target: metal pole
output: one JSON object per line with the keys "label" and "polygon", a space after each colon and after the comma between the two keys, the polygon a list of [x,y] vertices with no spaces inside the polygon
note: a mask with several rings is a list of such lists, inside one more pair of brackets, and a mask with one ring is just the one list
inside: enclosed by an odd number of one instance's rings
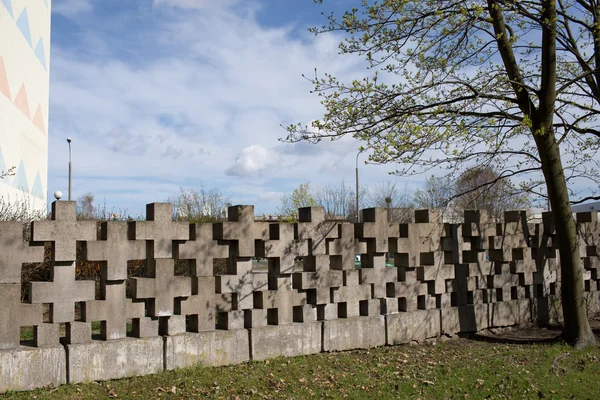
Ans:
{"label": "metal pole", "polygon": [[68,186],[68,201],[71,201],[72,197],[72,171],[71,150],[71,138],[67,138],[68,145],[69,149],[69,157]]}
{"label": "metal pole", "polygon": [[356,177],[356,223],[360,222],[359,211],[359,182],[358,163],[358,159],[359,155],[363,152],[363,148],[357,153],[356,160],[356,167],[355,171]]}

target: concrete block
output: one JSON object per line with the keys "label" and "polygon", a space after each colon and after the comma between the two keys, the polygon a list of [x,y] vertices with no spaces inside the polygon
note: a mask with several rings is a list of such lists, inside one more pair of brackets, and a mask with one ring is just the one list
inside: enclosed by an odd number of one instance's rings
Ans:
{"label": "concrete block", "polygon": [[[254,308],[263,309],[267,309],[267,321],[271,324],[286,324],[294,322],[299,322],[294,319],[294,308],[307,305],[306,294],[292,288],[292,280],[291,275],[275,276],[269,277],[269,283],[271,290],[254,291],[253,296]],[[254,327],[252,326],[245,326],[248,328]]]}
{"label": "concrete block", "polygon": [[256,241],[256,256],[269,259],[270,269],[282,274],[290,274],[294,272],[295,260],[295,256],[309,256],[308,247],[309,240],[294,240],[294,224],[288,223],[269,224],[269,235],[268,240]]}
{"label": "concrete block", "polygon": [[[127,319],[140,319],[145,317],[145,305],[143,302],[133,303],[132,300],[126,297],[126,284],[123,280],[118,282],[102,282],[101,290],[104,300],[97,300],[87,301],[82,311],[82,317],[86,322],[101,321],[102,325],[101,333],[104,340],[108,339],[113,340],[122,339],[127,337],[126,329]],[[146,336],[156,336],[157,330]]]}
{"label": "concrete block", "polygon": [[32,236],[34,242],[44,242],[48,241],[52,242],[52,260],[58,262],[72,262],[76,260],[76,241],[93,241],[97,239],[97,230],[95,221],[76,221],[76,201],[54,201],[52,204],[52,216],[51,220],[40,220],[32,222]]}
{"label": "concrete block", "polygon": [[318,305],[317,308],[317,318],[320,320],[332,320],[337,319],[338,313],[338,306],[335,304],[326,304],[322,305]]}
{"label": "concrete block", "polygon": [[60,343],[60,328],[59,324],[45,323],[34,327],[34,338],[35,342],[38,347],[47,347],[58,346]]}
{"label": "concrete block", "polygon": [[166,318],[159,319],[159,334],[165,336],[169,335],[170,336],[187,332],[186,331],[186,320],[185,316],[181,315],[173,315]]}
{"label": "concrete block", "polygon": [[521,300],[515,300],[492,303],[489,305],[490,321],[490,327],[498,327],[516,325],[527,325],[533,322],[532,317],[531,302],[528,298]]}
{"label": "concrete block", "polygon": [[527,326],[533,323],[531,299],[518,299],[513,301],[517,302],[518,307],[517,322],[519,325],[523,325]]}
{"label": "concrete block", "polygon": [[194,266],[193,276],[208,277],[213,277],[214,259],[218,259],[227,258],[229,254],[229,245],[213,240],[213,224],[209,223],[198,223],[190,226],[190,240],[183,244],[179,245],[179,259],[191,259],[195,261]]}
{"label": "concrete block", "polygon": [[251,360],[262,360],[281,356],[286,357],[291,357],[319,353],[322,348],[322,322],[314,322],[310,323],[299,323],[279,325],[273,325],[257,328],[250,329],[250,338]]}
{"label": "concrete block", "polygon": [[362,223],[356,224],[357,229],[356,233],[356,237],[367,241],[367,249],[368,253],[384,253],[388,251],[388,241],[390,237],[398,237],[398,225],[390,224],[388,222],[388,210],[384,208],[370,208],[362,210]]}
{"label": "concrete block", "polygon": [[355,230],[353,224],[342,223],[337,226],[338,234],[338,238],[334,239],[330,242],[327,242],[328,252],[331,257],[331,268],[335,270],[351,270],[355,268],[354,258],[356,253],[354,244],[355,240]]}
{"label": "concrete block", "polygon": [[21,284],[13,283],[8,284],[0,283],[0,303],[2,306],[0,309],[0,349],[4,350],[18,348],[20,344],[20,326],[39,326],[42,322],[42,306],[22,303],[20,299],[21,293]]}
{"label": "concrete block", "polygon": [[[240,330],[245,328],[246,316],[246,310],[234,310],[227,312],[219,312],[217,315],[218,324],[218,328],[224,330]],[[256,317],[256,314],[251,317]]]}
{"label": "concrete block", "polygon": [[66,339],[67,343],[72,344],[81,344],[91,342],[92,331],[91,327],[91,323],[85,322],[71,322],[66,324]]}
{"label": "concrete block", "polygon": [[393,297],[393,298],[386,297],[388,298],[384,298],[380,299],[380,301],[381,313],[385,315],[385,314],[389,314],[396,313],[400,311],[399,302],[398,298]]}
{"label": "concrete block", "polygon": [[381,315],[381,303],[380,299],[371,299],[369,300],[364,300],[359,302],[360,314],[362,316],[376,316]]}
{"label": "concrete block", "polygon": [[302,322],[306,323],[315,322],[317,319],[317,308],[311,305],[305,305],[303,306],[294,308],[294,322]]}
{"label": "concrete block", "polygon": [[60,346],[42,347],[26,347],[22,346],[16,349],[0,351],[0,393],[12,390],[30,390],[51,385],[56,386],[66,383],[67,379],[65,347]]}
{"label": "concrete block", "polygon": [[146,243],[141,240],[128,240],[128,223],[124,221],[101,222],[100,241],[88,241],[86,248],[86,258],[90,261],[106,261],[106,265],[103,268],[103,273],[108,281],[119,280],[125,280],[128,278],[127,271],[127,262],[130,260],[138,260],[146,258]]}
{"label": "concrete block", "polygon": [[[76,280],[76,267],[75,262],[56,262],[51,269],[51,281],[30,282],[30,297],[31,303],[35,304],[52,303],[50,316],[53,323],[67,323],[75,321],[75,303],[83,301],[94,300],[95,296],[95,282],[90,280]],[[37,222],[54,222],[52,221],[34,221]]]}
{"label": "concrete block", "polygon": [[588,318],[597,318],[600,314],[600,292],[596,291],[586,292],[584,296]]}
{"label": "concrete block", "polygon": [[153,337],[157,335],[159,331],[159,321],[148,318],[139,318],[137,319],[133,319],[132,324],[132,332],[134,337],[138,338]]}
{"label": "concrete block", "polygon": [[407,343],[414,340],[421,340],[434,337],[439,336],[441,331],[441,319],[440,310],[437,309],[433,310],[422,310],[410,312],[406,312],[395,314],[386,315],[386,344],[392,345]]}
{"label": "concrete block", "polygon": [[[244,328],[256,328],[260,327],[267,326],[268,318],[268,309],[251,309],[249,310],[243,310],[244,316]],[[242,329],[241,327],[237,329]]]}
{"label": "concrete block", "polygon": [[423,310],[430,310],[435,309],[437,308],[437,304],[436,297],[432,295],[426,294],[424,295],[417,296],[417,301],[418,309]]}
{"label": "concrete block", "polygon": [[323,207],[304,207],[299,209],[297,228],[298,232],[298,238],[301,240],[311,239],[311,244],[310,251],[311,255],[320,255],[327,254],[326,247],[327,239],[333,239],[337,238],[338,230],[335,222],[325,221],[325,213]]}
{"label": "concrete block", "polygon": [[68,369],[68,382],[72,383],[118,379],[127,377],[147,375],[163,371],[163,337],[141,338],[134,338],[106,341],[96,341],[85,344],[67,345]]}
{"label": "concrete block", "polygon": [[222,330],[194,333],[187,333],[179,335],[171,336],[165,338],[165,369],[170,370],[198,365],[215,366],[222,366],[242,363],[250,360],[249,341],[249,336],[248,331],[244,329],[238,330]]}
{"label": "concrete block", "polygon": [[248,205],[237,205],[228,208],[228,221],[214,224],[214,238],[219,240],[236,241],[235,250],[236,257],[247,258],[255,257],[255,239],[268,239],[268,223],[264,222],[255,222],[254,217],[254,206]]}
{"label": "concrete block", "polygon": [[23,223],[19,221],[2,221],[0,224],[0,246],[3,250],[0,254],[0,283],[21,284],[21,267],[24,262],[43,262],[44,250],[43,246],[31,246],[32,243],[23,242]]}
{"label": "concrete block", "polygon": [[[229,298],[233,298],[237,299],[237,310],[251,309],[254,305],[253,298],[253,292],[268,289],[268,275],[264,273],[254,273],[252,270],[252,259],[241,259],[245,261],[236,261],[235,266],[236,271],[235,274],[217,275],[215,278],[216,295],[217,306],[225,306],[224,302]],[[229,311],[227,308],[221,311]],[[233,305],[230,302],[230,307]]]}
{"label": "concrete block", "polygon": [[146,205],[146,221],[134,221],[129,224],[129,239],[147,240],[147,249],[150,256],[159,259],[170,259],[173,255],[173,242],[179,240],[188,240],[190,235],[189,223],[185,222],[174,222],[172,219],[172,205],[168,203],[152,203]]}
{"label": "concrete block", "polygon": [[371,317],[358,317],[343,319],[332,320],[323,322],[323,351],[340,351],[354,349],[363,349],[376,347],[385,345],[385,316],[373,316]]}
{"label": "concrete block", "polygon": [[446,334],[450,334],[474,332],[489,328],[488,304],[479,304],[477,305],[471,305],[441,309],[441,333]]}
{"label": "concrete block", "polygon": [[442,293],[435,296],[436,302],[436,306],[439,302],[439,306],[435,308],[448,308],[452,307],[452,293]]}
{"label": "concrete block", "polygon": [[535,298],[531,300],[532,322],[542,325],[549,324],[560,324],[563,322],[562,313],[562,305],[560,296],[548,296],[546,297]]}
{"label": "concrete block", "polygon": [[130,289],[132,298],[136,300],[150,300],[148,310],[151,317],[165,317],[174,315],[174,299],[188,297],[192,295],[192,282],[190,277],[180,276],[175,276],[174,263],[174,259],[157,259],[147,261],[147,275],[150,277],[136,278],[132,278],[130,282]]}
{"label": "concrete block", "polygon": [[371,299],[371,285],[367,284],[360,284],[360,270],[346,270],[344,273],[344,286],[333,292],[331,298],[333,303],[337,303],[342,305],[338,308],[338,315],[343,318],[356,317],[361,316],[360,303],[362,301]]}

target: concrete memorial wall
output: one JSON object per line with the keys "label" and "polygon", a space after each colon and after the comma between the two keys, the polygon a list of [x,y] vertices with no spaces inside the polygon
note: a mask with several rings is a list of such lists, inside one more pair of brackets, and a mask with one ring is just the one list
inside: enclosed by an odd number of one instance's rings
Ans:
{"label": "concrete memorial wall", "polygon": [[[492,223],[483,212],[468,211],[462,224],[443,224],[435,211],[416,210],[414,224],[389,223],[386,209],[363,209],[361,224],[326,221],[321,207],[300,208],[298,223],[256,221],[253,206],[230,206],[227,222],[191,224],[173,221],[170,203],[148,204],[146,221],[111,222],[76,221],[76,202],[53,202],[51,220],[32,222],[31,242],[24,242],[21,223],[0,221],[0,391],[21,390],[65,383],[113,379],[202,364],[218,366],[282,356],[293,356],[404,343],[445,335],[474,332],[491,327],[548,322],[560,318],[559,256],[550,214],[544,216],[543,224],[528,224],[524,211],[507,212],[502,223]],[[580,213],[577,218],[584,267],[586,298],[590,315],[599,313],[599,252],[600,230],[596,213]],[[29,283],[27,303],[21,301],[21,270],[24,263],[44,261],[44,244],[51,244],[50,280]],[[99,289],[95,282],[75,279],[76,242],[83,242],[81,257],[103,263]],[[127,263],[132,260],[146,260],[145,277],[128,277]],[[20,339],[21,327],[33,327],[33,341],[24,344]],[[227,258],[227,272],[214,274],[214,260]],[[176,274],[176,260],[183,260],[190,265],[186,274]],[[266,259],[268,268],[256,268],[256,258]],[[355,267],[355,254],[361,254],[361,267]],[[100,332],[92,331],[93,322],[99,322]],[[386,255],[394,259],[393,266],[386,265]]]}

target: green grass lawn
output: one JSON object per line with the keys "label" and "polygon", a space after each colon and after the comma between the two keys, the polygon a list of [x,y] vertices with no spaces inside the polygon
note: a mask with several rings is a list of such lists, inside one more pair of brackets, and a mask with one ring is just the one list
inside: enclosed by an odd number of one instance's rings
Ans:
{"label": "green grass lawn", "polygon": [[560,343],[548,344],[502,344],[460,339],[434,345],[384,347],[365,351],[353,351],[247,363],[242,365],[218,368],[200,367],[117,381],[62,386],[57,389],[5,394],[0,398],[21,399],[94,399],[111,398],[124,399],[255,398],[260,399],[283,398],[374,398],[505,399],[520,398],[541,399],[600,399],[600,347],[583,350],[576,350]]}

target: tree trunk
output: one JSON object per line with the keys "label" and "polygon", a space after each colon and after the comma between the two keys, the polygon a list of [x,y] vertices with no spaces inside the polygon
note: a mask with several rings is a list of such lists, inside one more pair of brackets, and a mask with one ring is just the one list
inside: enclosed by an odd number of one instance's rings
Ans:
{"label": "tree trunk", "polygon": [[561,295],[564,324],[563,337],[568,343],[579,348],[595,344],[595,337],[592,332],[588,319],[584,294],[583,272],[577,233],[575,221],[572,214],[567,187],[560,154],[560,149],[551,127],[550,132],[534,135],[538,149],[549,196],[560,256],[561,282]]}

